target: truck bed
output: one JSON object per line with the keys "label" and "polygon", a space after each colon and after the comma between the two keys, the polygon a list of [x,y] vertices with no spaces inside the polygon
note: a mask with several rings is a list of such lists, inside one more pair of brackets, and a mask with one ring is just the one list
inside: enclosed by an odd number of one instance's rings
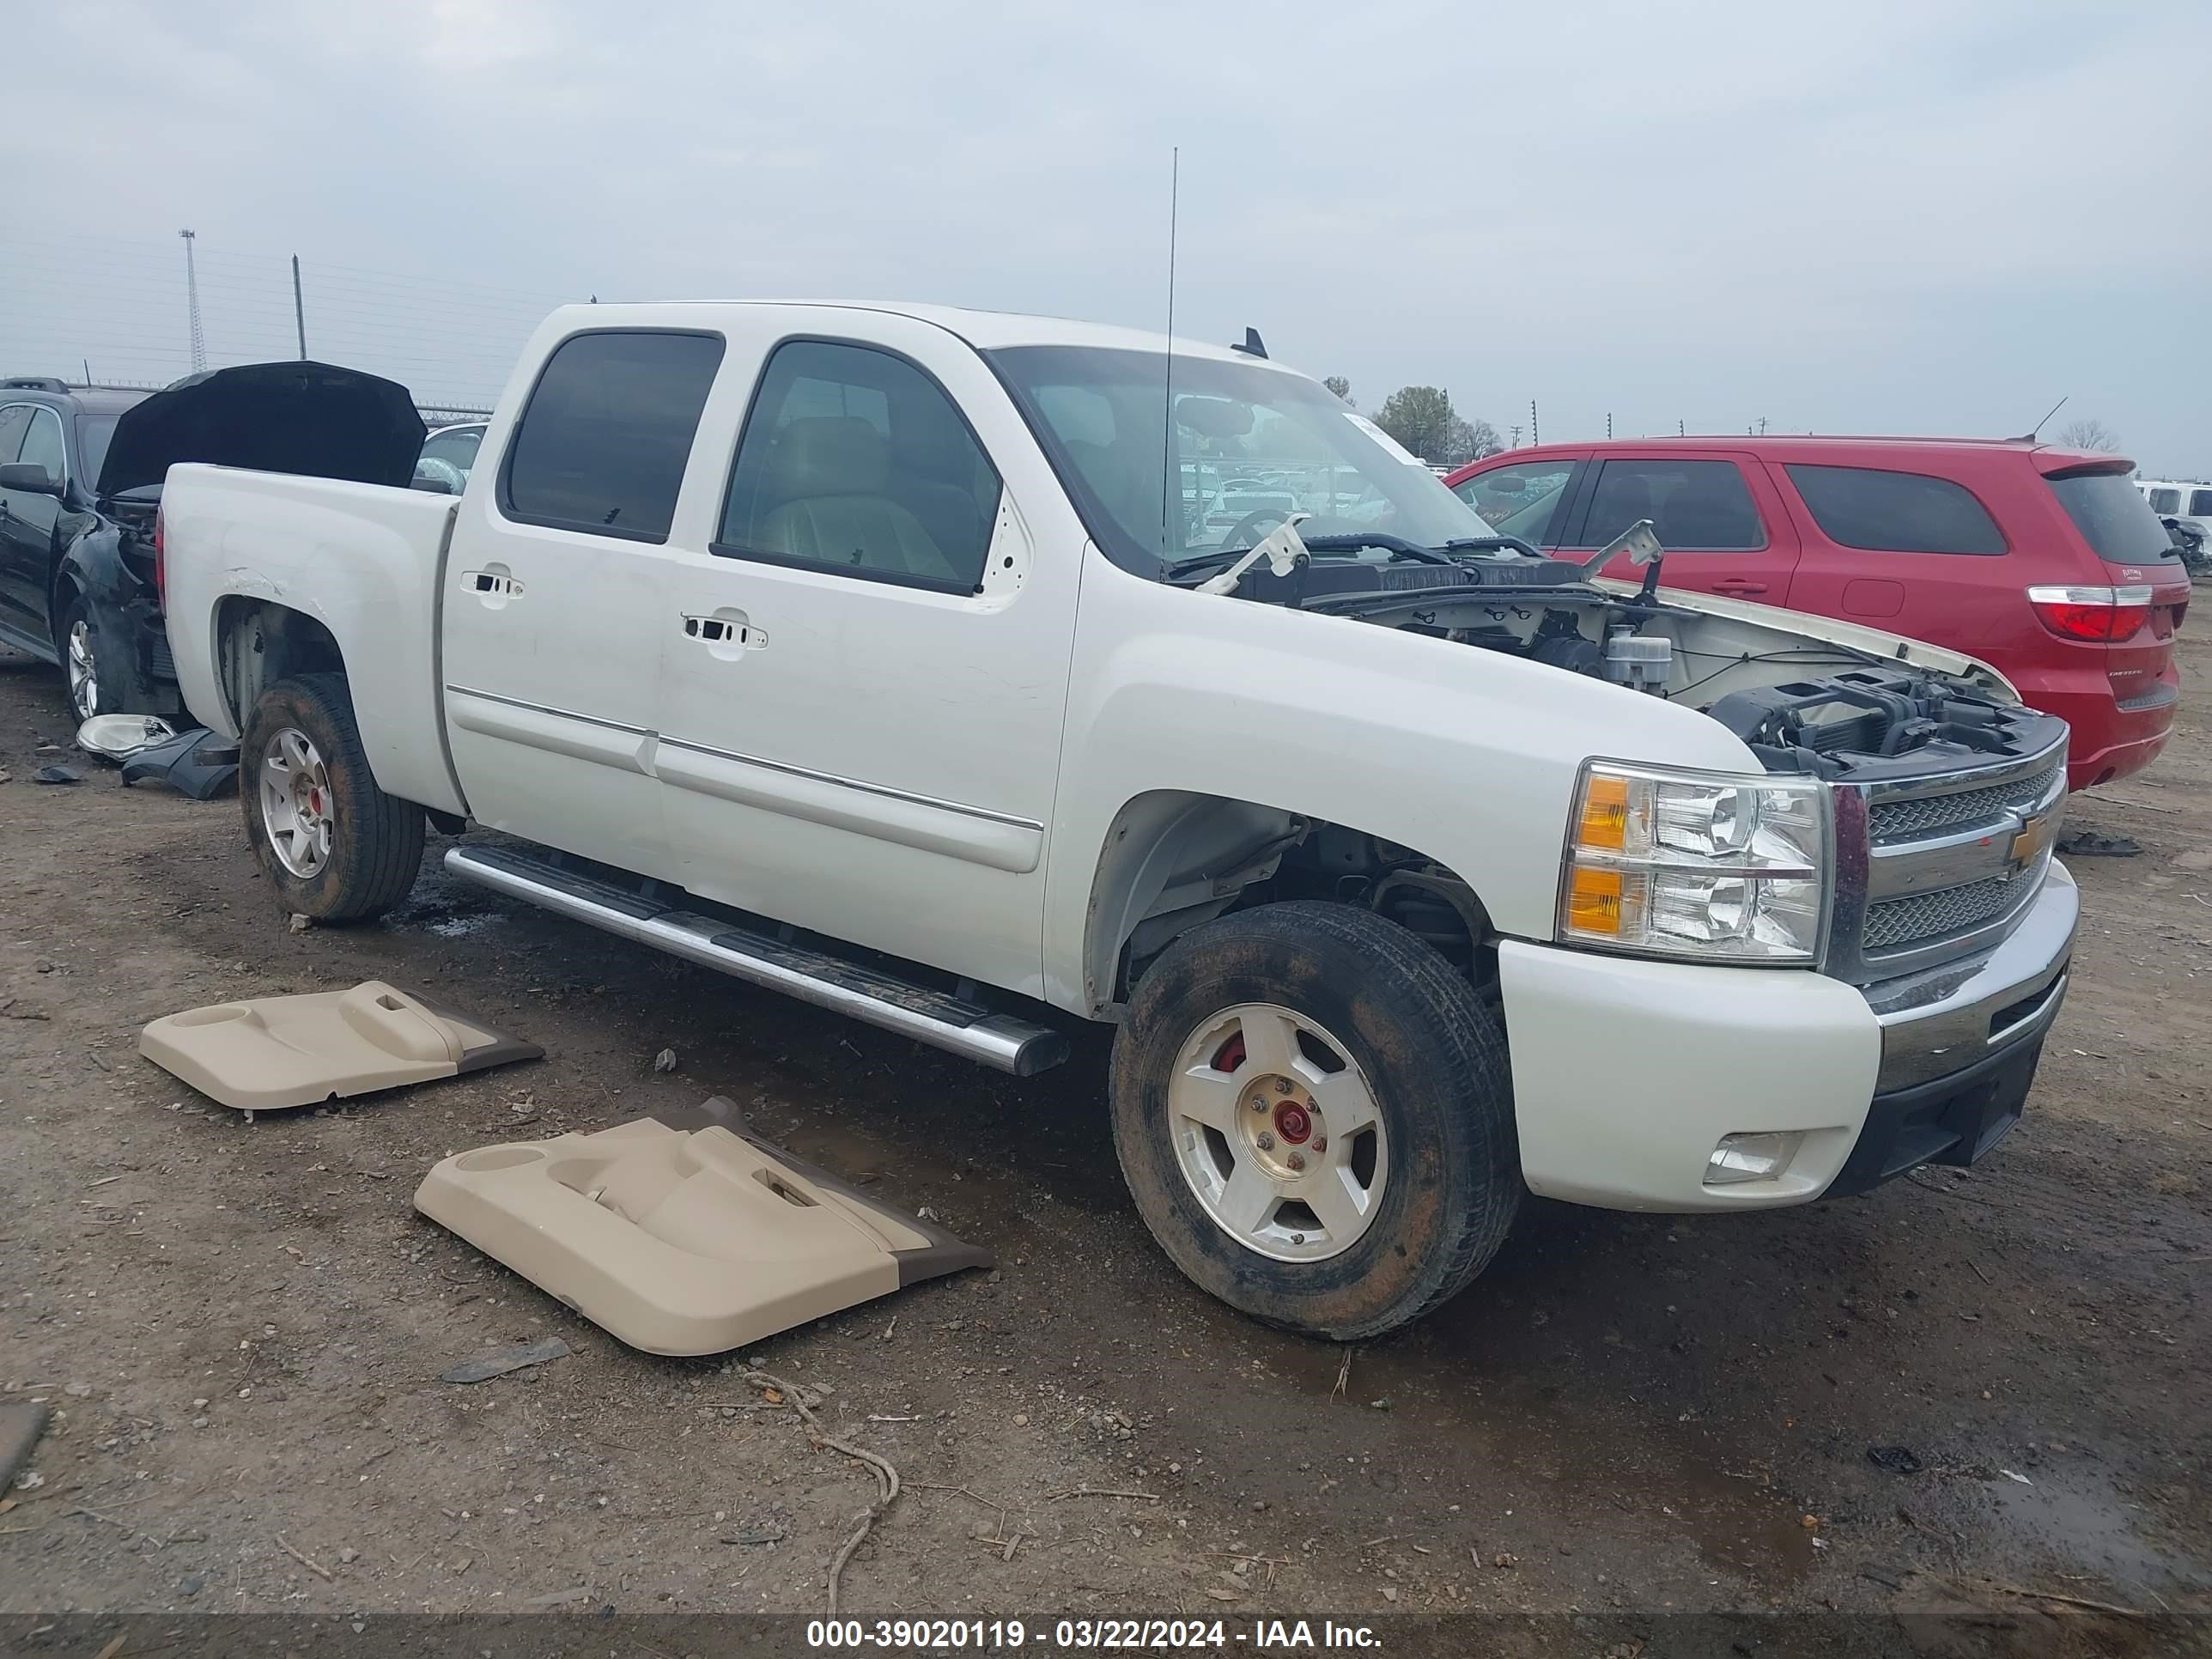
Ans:
{"label": "truck bed", "polygon": [[232,699],[240,676],[252,684],[252,664],[223,664],[217,646],[237,609],[263,599],[307,614],[328,631],[343,656],[364,747],[378,782],[389,793],[449,813],[466,811],[447,753],[441,714],[439,614],[443,587],[441,566],[459,502],[456,498],[403,488],[196,465],[179,465],[168,472],[162,502],[169,637],[180,690],[192,714],[228,738],[239,735],[242,710]]}

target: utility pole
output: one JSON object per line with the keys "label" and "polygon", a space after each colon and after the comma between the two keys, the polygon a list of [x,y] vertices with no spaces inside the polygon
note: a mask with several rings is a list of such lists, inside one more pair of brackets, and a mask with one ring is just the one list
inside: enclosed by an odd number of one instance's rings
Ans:
{"label": "utility pole", "polygon": [[1768,424],[1768,418],[1761,415],[1758,421],[1758,435],[1762,437],[1765,435]]}
{"label": "utility pole", "polygon": [[1511,447],[1517,449],[1520,446],[1520,438],[1523,428],[1516,423],[1510,426],[1510,430],[1511,437]]}
{"label": "utility pole", "polygon": [[307,355],[304,330],[304,313],[300,263],[299,258],[295,253],[291,258],[291,268],[295,307],[295,323],[297,330],[299,356],[301,361],[307,360]]}
{"label": "utility pole", "polygon": [[206,368],[206,356],[198,294],[194,252],[195,232],[187,228],[178,233],[185,244],[191,367],[193,373],[199,373]]}
{"label": "utility pole", "polygon": [[1538,422],[1538,411],[1536,400],[1532,398],[1530,404],[1530,420],[1529,423],[1532,446],[1540,446],[1540,429]]}

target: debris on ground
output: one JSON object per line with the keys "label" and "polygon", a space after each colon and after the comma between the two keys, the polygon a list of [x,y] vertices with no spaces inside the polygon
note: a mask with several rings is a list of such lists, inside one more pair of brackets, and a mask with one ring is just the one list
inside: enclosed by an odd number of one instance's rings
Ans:
{"label": "debris on ground", "polygon": [[1894,1474],[1910,1474],[1920,1472],[1923,1466],[1920,1459],[1910,1448],[1899,1445],[1869,1447],[1866,1456],[1876,1468]]}
{"label": "debris on ground", "polygon": [[236,781],[240,754],[237,744],[205,728],[198,728],[139,750],[124,762],[120,781],[126,787],[148,779],[157,780],[192,799],[205,800],[229,793]]}
{"label": "debris on ground", "polygon": [[2140,855],[2143,849],[2135,839],[2126,836],[2110,836],[2085,830],[2061,839],[2056,843],[2055,851],[2069,856],[2097,856],[2130,858]]}
{"label": "debris on ground", "polygon": [[289,933],[295,935],[302,934],[310,930],[313,924],[311,917],[302,913],[292,913],[289,917],[288,926]]}
{"label": "debris on ground", "polygon": [[33,777],[36,782],[46,785],[73,785],[81,781],[81,775],[70,768],[59,765],[48,765],[39,769]]}
{"label": "debris on ground", "polygon": [[178,734],[167,721],[156,716],[120,714],[92,715],[80,725],[75,738],[77,748],[101,761],[118,765],[155,745],[173,741]]}
{"label": "debris on ground", "polygon": [[532,1343],[513,1344],[475,1356],[440,1374],[440,1381],[456,1384],[473,1384],[565,1357],[572,1352],[566,1341],[556,1335]]}
{"label": "debris on ground", "polygon": [[0,1493],[4,1493],[15,1481],[18,1472],[23,1469],[48,1424],[50,1413],[46,1405],[33,1402],[0,1405]]}
{"label": "debris on ground", "polygon": [[659,1051],[653,1062],[653,1070],[658,1073],[667,1073],[675,1072],[678,1063],[678,1054],[672,1047]]}
{"label": "debris on ground", "polygon": [[140,1054],[222,1104],[246,1111],[300,1107],[444,1079],[544,1055],[539,1046],[512,1039],[380,981],[371,980],[346,991],[275,996],[218,1004],[157,1018],[142,1029]]}

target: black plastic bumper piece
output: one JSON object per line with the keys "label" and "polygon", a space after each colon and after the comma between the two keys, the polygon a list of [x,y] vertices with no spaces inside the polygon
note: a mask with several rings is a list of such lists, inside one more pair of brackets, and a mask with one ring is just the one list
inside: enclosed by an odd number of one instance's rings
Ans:
{"label": "black plastic bumper piece", "polygon": [[1927,1163],[1966,1167],[1989,1152],[2019,1121],[2036,1072],[2048,1023],[2045,1029],[1960,1072],[1909,1088],[1875,1096],[1853,1152],[1823,1197],[1856,1195]]}

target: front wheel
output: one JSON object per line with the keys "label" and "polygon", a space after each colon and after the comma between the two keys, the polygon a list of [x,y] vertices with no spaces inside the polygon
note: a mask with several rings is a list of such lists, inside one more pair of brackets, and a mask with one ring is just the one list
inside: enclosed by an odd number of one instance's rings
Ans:
{"label": "front wheel", "polygon": [[72,593],[63,606],[58,620],[59,653],[66,678],[66,696],[73,719],[78,726],[100,714],[112,711],[112,703],[102,698],[100,635],[83,599]]}
{"label": "front wheel", "polygon": [[318,672],[283,680],[264,689],[251,713],[241,740],[240,793],[249,842],[279,902],[287,910],[331,923],[374,919],[404,900],[416,880],[425,842],[422,809],[386,793],[376,784],[363,750],[346,682],[341,675]]}
{"label": "front wheel", "polygon": [[1115,1041],[1109,1094],[1117,1153],[1140,1213],[1157,1240],[1188,1277],[1230,1305],[1269,1323],[1345,1341],[1371,1337],[1422,1316],[1462,1290],[1489,1261],[1509,1231],[1522,1190],[1504,1042],[1496,1016],[1441,957],[1413,936],[1370,914],[1333,904],[1296,902],[1242,912],[1194,929],[1166,950],[1140,981]]}

